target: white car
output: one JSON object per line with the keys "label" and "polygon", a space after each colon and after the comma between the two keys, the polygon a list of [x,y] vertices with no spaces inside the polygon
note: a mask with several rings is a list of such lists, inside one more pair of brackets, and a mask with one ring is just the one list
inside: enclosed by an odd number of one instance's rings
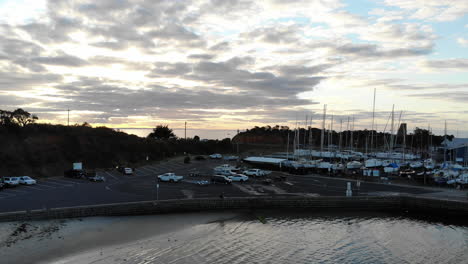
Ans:
{"label": "white car", "polygon": [[217,153],[209,155],[210,158],[213,159],[221,159],[222,157],[222,155]]}
{"label": "white car", "polygon": [[263,176],[267,175],[269,172],[258,169],[250,169],[243,172],[243,174],[250,176],[257,176],[255,177]]}
{"label": "white car", "polygon": [[19,177],[4,177],[4,182],[5,186],[10,187],[14,187],[19,185],[20,184],[20,180]]}
{"label": "white car", "polygon": [[158,181],[169,182],[178,182],[182,180],[183,178],[183,176],[178,176],[173,173],[165,173],[161,175],[157,175]]}
{"label": "white car", "polygon": [[245,175],[241,174],[235,174],[227,177],[232,180],[234,182],[245,182],[249,180],[249,177]]}
{"label": "white car", "polygon": [[37,183],[36,180],[35,180],[28,176],[23,176],[19,177],[19,182],[20,184],[29,185],[35,185]]}

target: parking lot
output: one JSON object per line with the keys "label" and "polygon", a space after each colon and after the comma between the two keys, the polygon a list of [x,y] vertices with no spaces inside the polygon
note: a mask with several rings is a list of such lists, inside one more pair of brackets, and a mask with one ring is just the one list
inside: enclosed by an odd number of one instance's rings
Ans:
{"label": "parking lot", "polygon": [[[221,160],[210,160],[194,161],[185,165],[181,159],[177,159],[136,168],[133,175],[124,175],[116,170],[98,170],[98,174],[106,178],[106,182],[92,182],[82,179],[66,178],[62,176],[43,179],[38,179],[37,185],[8,188],[0,191],[0,212],[99,204],[151,200],[158,199],[203,198],[224,196],[229,197],[261,196],[265,195],[272,196],[278,195],[287,196],[345,196],[347,182],[352,182],[354,195],[389,195],[402,193],[420,194],[430,192],[425,189],[364,182],[358,187],[356,182],[352,180],[323,177],[316,175],[293,175],[283,172],[273,172],[266,177],[250,177],[249,181],[244,183],[196,185],[196,181],[205,180],[209,181],[215,167],[229,162]],[[185,178],[179,183],[157,182],[157,175],[167,172],[172,172]],[[192,177],[188,175],[192,172],[199,172],[201,176]],[[265,178],[271,179],[271,183],[265,184]],[[279,176],[283,176],[281,181]]]}

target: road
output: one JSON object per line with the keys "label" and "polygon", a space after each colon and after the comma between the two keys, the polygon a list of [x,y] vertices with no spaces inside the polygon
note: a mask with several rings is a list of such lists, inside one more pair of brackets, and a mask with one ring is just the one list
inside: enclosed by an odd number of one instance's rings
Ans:
{"label": "road", "polygon": [[[219,184],[212,184],[200,186],[193,183],[199,180],[208,180],[213,168],[226,162],[219,160],[193,161],[189,164],[185,164],[180,160],[174,160],[152,165],[147,165],[136,169],[134,175],[124,175],[116,171],[103,171],[97,172],[106,178],[105,182],[92,182],[82,179],[74,179],[59,177],[38,180],[37,185],[8,188],[0,191],[0,212],[4,212],[63,207],[152,200],[157,198],[161,200],[187,198],[198,198],[219,197],[221,193],[226,197],[237,197],[269,195],[332,196],[344,196],[347,182],[352,182],[353,195],[389,195],[406,194],[429,195],[438,191],[425,188],[398,186],[386,184],[363,182],[357,188],[357,182],[353,180],[324,177],[316,175],[292,175],[280,172],[273,172],[269,177],[274,179],[281,175],[287,176],[285,181],[274,181],[270,184],[263,184],[263,178],[253,178],[245,183],[235,183],[231,185]],[[156,176],[166,172],[172,172],[185,177],[181,183],[159,183],[159,189],[156,191]],[[188,176],[191,171],[197,171],[206,176],[192,177]]]}

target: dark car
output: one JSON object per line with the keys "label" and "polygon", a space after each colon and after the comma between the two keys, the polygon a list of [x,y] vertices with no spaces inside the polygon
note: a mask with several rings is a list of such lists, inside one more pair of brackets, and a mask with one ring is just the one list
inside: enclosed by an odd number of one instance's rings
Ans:
{"label": "dark car", "polygon": [[215,175],[211,177],[211,181],[212,183],[216,183],[231,184],[232,182],[232,180],[227,177],[223,175]]}
{"label": "dark car", "polygon": [[85,171],[81,170],[75,170],[71,169],[64,172],[64,176],[66,177],[75,178],[86,178],[86,174]]}
{"label": "dark car", "polygon": [[198,161],[205,160],[207,159],[203,156],[199,155],[200,156],[196,156],[194,159]]}

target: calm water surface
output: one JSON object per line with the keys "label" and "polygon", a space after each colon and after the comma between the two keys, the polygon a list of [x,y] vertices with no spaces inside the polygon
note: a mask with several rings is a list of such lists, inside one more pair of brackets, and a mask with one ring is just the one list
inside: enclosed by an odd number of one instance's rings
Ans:
{"label": "calm water surface", "polygon": [[244,215],[228,220],[199,225],[173,233],[153,238],[132,246],[123,248],[106,261],[132,263],[468,263],[468,226],[384,215],[372,216],[357,216],[335,215],[322,216],[298,213],[278,215],[266,212]]}

